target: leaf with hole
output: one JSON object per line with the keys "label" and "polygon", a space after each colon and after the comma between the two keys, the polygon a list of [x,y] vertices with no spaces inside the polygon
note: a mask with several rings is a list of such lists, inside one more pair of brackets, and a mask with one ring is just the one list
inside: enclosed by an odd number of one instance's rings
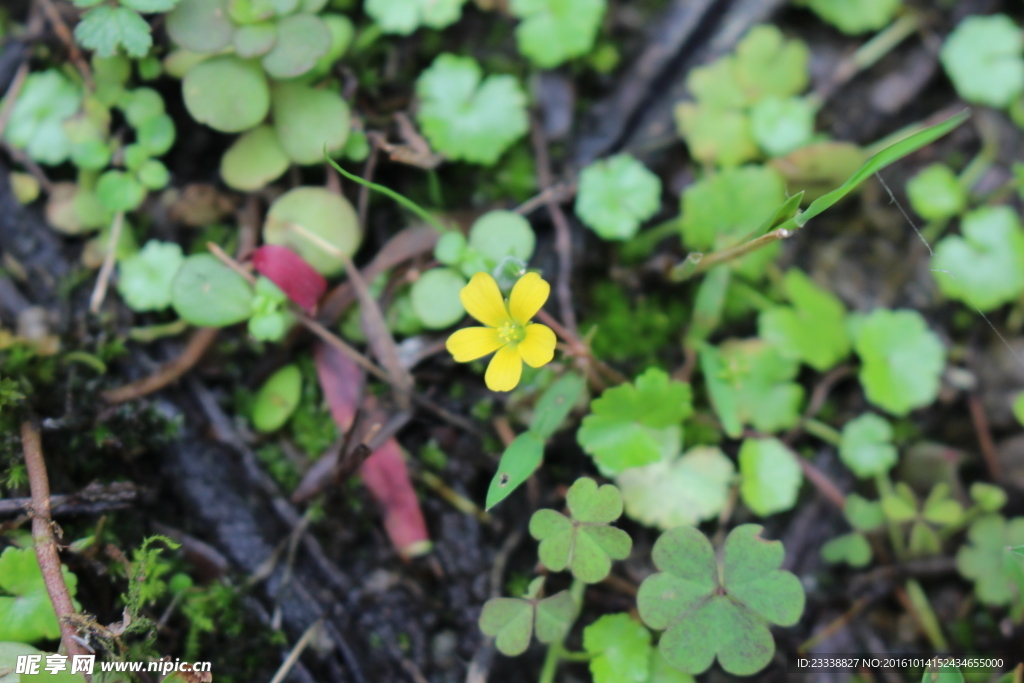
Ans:
{"label": "leaf with hole", "polygon": [[528,479],[542,462],[544,451],[544,440],[537,435],[529,431],[516,437],[503,453],[496,472],[489,486],[484,509],[489,510],[507,497]]}
{"label": "leaf with hole", "polygon": [[529,527],[531,535],[541,542],[538,551],[540,561],[551,571],[570,569],[574,577],[586,583],[597,583],[609,575],[612,560],[619,560],[627,558],[633,542],[625,531],[607,525],[620,517],[623,509],[622,495],[615,486],[608,484],[598,487],[593,479],[582,477],[570,487],[566,499],[571,518],[551,509],[538,510],[531,518]]}
{"label": "leaf with hole", "polygon": [[621,473],[629,468],[658,462],[667,443],[673,446],[671,455],[677,452],[681,438],[681,422],[693,412],[690,385],[672,380],[662,369],[649,368],[632,383],[610,388],[591,402],[591,414],[584,418],[577,435],[579,443],[601,468],[611,474]]}
{"label": "leaf with hole", "polygon": [[730,674],[744,676],[754,674],[769,664],[775,648],[769,625],[791,626],[798,621],[803,611],[805,599],[800,581],[791,573],[780,569],[785,553],[780,542],[763,540],[760,525],[747,524],[735,528],[725,540],[720,564],[709,540],[695,527],[678,527],[662,534],[655,544],[652,555],[657,572],[644,580],[636,598],[641,619],[652,628],[665,631],[657,646],[669,664],[685,673],[698,674],[707,670],[717,658],[723,669]]}
{"label": "leaf with hole", "polygon": [[575,372],[569,372],[553,382],[544,392],[534,407],[533,416],[530,422],[530,431],[542,439],[548,439],[557,431],[578,401],[586,389],[586,381],[583,375]]}

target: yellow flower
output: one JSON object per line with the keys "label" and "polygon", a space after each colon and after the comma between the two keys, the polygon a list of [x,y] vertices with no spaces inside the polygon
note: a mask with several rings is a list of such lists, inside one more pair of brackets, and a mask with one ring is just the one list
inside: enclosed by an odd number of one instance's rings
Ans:
{"label": "yellow flower", "polygon": [[518,280],[513,288],[507,306],[493,277],[487,273],[478,272],[460,292],[460,298],[467,312],[487,327],[471,327],[458,330],[448,338],[446,346],[457,362],[469,362],[496,351],[488,366],[485,376],[485,383],[492,391],[509,391],[517,385],[521,376],[523,361],[535,369],[553,360],[556,338],[554,332],[547,326],[529,321],[541,309],[550,294],[550,285],[535,273],[528,273]]}

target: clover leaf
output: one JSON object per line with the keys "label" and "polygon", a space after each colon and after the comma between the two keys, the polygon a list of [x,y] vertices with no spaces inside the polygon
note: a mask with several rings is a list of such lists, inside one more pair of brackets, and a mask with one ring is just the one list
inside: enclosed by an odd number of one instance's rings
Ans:
{"label": "clover leaf", "polygon": [[667,444],[675,446],[667,449],[678,453],[681,430],[680,423],[693,412],[690,386],[670,379],[666,372],[651,367],[632,383],[610,388],[591,402],[591,414],[584,418],[577,434],[579,443],[601,468],[612,474],[620,473],[629,468],[657,462]]}
{"label": "clover leaf", "polygon": [[843,512],[847,520],[855,530],[864,532],[873,531],[881,527],[885,521],[885,516],[880,502],[868,500],[855,493],[847,494]]}
{"label": "clover leaf", "polygon": [[527,132],[526,97],[515,77],[508,75],[493,75],[483,78],[482,70],[476,59],[445,53],[436,58],[432,65],[421,74],[417,81],[416,90],[421,103],[416,117],[433,148],[452,159],[492,166],[507,148]]}
{"label": "clover leaf", "polygon": [[635,236],[641,223],[655,214],[660,206],[661,180],[630,154],[620,154],[610,158],[592,163],[581,171],[575,207],[576,213],[585,224],[606,240],[626,240]]}
{"label": "clover leaf", "polygon": [[627,516],[641,523],[665,530],[682,525],[695,525],[718,515],[727,503],[729,488],[735,476],[735,468],[732,462],[720,449],[710,446],[699,446],[682,455],[674,454],[650,465],[630,468],[618,475],[616,482],[622,492]]}
{"label": "clover leaf", "polygon": [[945,365],[945,350],[937,336],[929,330],[923,317],[917,311],[877,309],[866,316],[855,318],[854,347],[862,362],[859,378],[869,401],[895,415],[902,416],[914,409],[930,404],[937,397],[941,375]]}
{"label": "clover leaf", "polygon": [[136,58],[145,57],[152,45],[151,26],[135,11],[125,7],[112,7],[104,5],[90,10],[85,14],[75,28],[74,35],[77,42],[84,47],[95,51],[100,57],[110,57],[116,54],[120,46],[127,55]]}
{"label": "clover leaf", "polygon": [[785,553],[781,542],[761,539],[762,526],[747,524],[735,528],[725,541],[720,567],[710,541],[695,527],[678,527],[662,534],[655,544],[652,555],[659,572],[644,580],[636,597],[641,619],[652,628],[665,631],[659,643],[659,650],[670,665],[690,674],[697,674],[709,669],[716,657],[726,672],[736,675],[750,675],[768,665],[774,651],[774,643],[768,627],[772,623],[784,626],[795,625],[803,612],[805,597],[800,581],[792,573],[780,569]]}
{"label": "clover leaf", "polygon": [[174,243],[151,240],[139,251],[121,262],[118,283],[118,291],[132,310],[139,312],[164,309],[171,304],[171,284],[184,259],[181,247]]}
{"label": "clover leaf", "polygon": [[957,553],[956,560],[958,570],[964,577],[975,581],[975,592],[982,603],[990,605],[1005,605],[1020,598],[1020,589],[1015,579],[1019,568],[1010,563],[1020,562],[1007,548],[1024,544],[1024,518],[1019,517],[1007,520],[1000,515],[986,515],[975,521],[967,531],[967,541]]}
{"label": "clover leaf", "polygon": [[896,464],[898,457],[896,448],[892,444],[893,430],[888,421],[878,415],[866,413],[846,423],[843,428],[839,448],[840,459],[860,478],[866,479],[885,474]]}
{"label": "clover leaf", "polygon": [[64,122],[78,111],[82,101],[82,94],[79,88],[58,70],[51,69],[43,72],[32,73],[25,78],[20,92],[11,109],[4,137],[13,147],[25,150],[31,158],[44,164],[57,165],[63,163],[72,151],[72,144],[64,128]]}
{"label": "clover leaf", "polygon": [[532,581],[525,598],[493,598],[485,603],[479,619],[480,630],[487,635],[496,637],[495,643],[498,650],[507,656],[516,656],[526,651],[534,632],[541,643],[551,643],[564,637],[575,619],[578,605],[567,590],[542,599],[537,597],[544,582],[544,576]]}
{"label": "clover leaf", "polygon": [[712,403],[726,433],[733,438],[739,437],[744,424],[750,424],[760,431],[772,432],[791,427],[797,423],[804,394],[803,388],[793,381],[799,369],[798,363],[784,358],[771,346],[759,339],[725,341],[718,348],[704,343],[700,349],[700,361]]}
{"label": "clover leaf", "polygon": [[962,237],[953,235],[943,239],[936,247],[931,266],[941,291],[948,296],[974,306],[984,312],[993,310],[1006,303],[1016,300],[1024,291],[1024,231],[1017,213],[1008,205],[980,208],[965,215],[961,225]]}
{"label": "clover leaf", "polygon": [[[7,594],[0,596],[0,642],[11,641],[30,643],[45,639],[55,639],[60,637],[60,627],[45,584],[34,549],[30,547],[21,549],[12,546],[5,549],[0,556],[0,592]],[[70,594],[74,596],[77,585],[77,577],[62,565],[61,569]]]}
{"label": "clover leaf", "polygon": [[380,27],[384,33],[392,34],[409,35],[421,26],[437,29],[445,28],[459,20],[465,0],[366,0],[365,11]]}
{"label": "clover leaf", "polygon": [[1019,26],[1006,14],[995,14],[988,16],[970,16],[961,21],[947,39],[940,52],[940,60],[961,97],[970,102],[1002,108],[1007,106],[1024,91],[1024,37]]}
{"label": "clover leaf", "polygon": [[561,571],[569,567],[574,577],[586,583],[597,583],[609,575],[612,560],[628,558],[632,543],[627,532],[607,525],[621,516],[623,509],[622,497],[618,489],[609,483],[599,488],[593,479],[582,477],[571,486],[565,498],[572,518],[550,509],[538,510],[531,518],[529,526],[530,534],[541,542],[538,551],[540,561],[551,571]]}
{"label": "clover leaf", "polygon": [[750,236],[770,215],[773,209],[785,201],[785,182],[779,173],[770,167],[758,166],[746,166],[724,170],[703,178],[686,189],[682,197],[680,226],[685,246],[689,249],[703,251],[731,246]]}
{"label": "clover leaf", "polygon": [[765,516],[789,510],[795,505],[803,477],[802,471],[794,453],[779,440],[773,438],[745,439],[739,451],[739,460],[741,479],[740,492],[744,502],[756,515]]}
{"label": "clover leaf", "polygon": [[944,164],[936,163],[925,168],[908,181],[906,188],[907,194],[913,208],[922,218],[931,221],[947,219],[957,215],[965,209],[967,204],[967,193],[950,167]]}
{"label": "clover leaf", "polygon": [[759,336],[768,342],[785,358],[802,361],[819,371],[828,370],[850,353],[850,339],[844,325],[845,310],[841,302],[831,292],[819,287],[804,272],[794,268],[785,273],[783,286],[787,296],[794,306],[771,308],[761,313],[758,322]]}
{"label": "clover leaf", "polygon": [[625,613],[604,615],[583,630],[583,647],[592,657],[589,664],[594,683],[645,683],[648,679],[651,661],[651,635],[647,628]]}
{"label": "clover leaf", "polygon": [[902,6],[902,0],[843,0],[839,2],[832,0],[800,0],[800,3],[810,8],[823,20],[833,25],[845,34],[854,35],[881,29],[890,23]]}
{"label": "clover leaf", "polygon": [[513,15],[522,20],[516,31],[517,44],[520,52],[538,66],[545,69],[554,67],[572,58],[586,54],[592,47],[606,9],[606,0],[511,0],[510,9]]}

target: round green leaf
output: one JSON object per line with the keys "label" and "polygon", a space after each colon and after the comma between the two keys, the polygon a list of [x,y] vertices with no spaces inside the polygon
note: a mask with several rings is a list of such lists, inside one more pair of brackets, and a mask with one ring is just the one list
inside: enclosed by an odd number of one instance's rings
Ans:
{"label": "round green leaf", "polygon": [[809,143],[814,133],[815,108],[806,99],[797,97],[783,99],[778,97],[768,97],[756,103],[751,110],[751,130],[754,138],[765,153],[772,157],[783,156]]}
{"label": "round green leaf", "polygon": [[516,30],[517,44],[520,52],[538,66],[545,69],[554,67],[569,59],[587,54],[592,47],[606,9],[606,0],[511,0],[509,8],[513,14],[522,21]]}
{"label": "round green leaf", "polygon": [[265,382],[256,395],[252,416],[253,424],[257,430],[267,433],[280,429],[293,414],[301,398],[302,380],[301,371],[297,365],[291,364],[279,369]]}
{"label": "round green leaf", "polygon": [[825,561],[833,564],[844,563],[856,568],[861,568],[870,564],[873,554],[871,547],[864,535],[855,532],[836,537],[825,543],[821,549],[821,556]]}
{"label": "round green leaf", "polygon": [[724,167],[733,167],[750,161],[758,157],[758,149],[751,131],[749,116],[741,110],[723,108],[715,105],[696,104],[689,102],[682,102],[675,107],[674,115],[679,135],[685,139],[691,155],[695,159],[706,164],[717,164]]}
{"label": "round green leaf", "polygon": [[335,63],[343,56],[350,46],[355,35],[355,28],[352,22],[347,16],[339,14],[324,14],[319,17],[325,24],[331,33],[331,44],[328,50],[317,62],[311,71],[314,76],[328,75]]}
{"label": "round green leaf", "polygon": [[291,160],[300,164],[314,164],[323,162],[325,145],[328,154],[336,153],[343,149],[350,130],[350,109],[338,92],[324,89],[316,89],[300,83],[276,83],[273,90],[273,115],[275,129],[282,148]]}
{"label": "round green leaf", "polygon": [[137,128],[146,121],[165,112],[164,100],[158,92],[150,88],[138,88],[131,91],[127,91],[119,103],[119,107],[124,112],[125,117],[133,128]]}
{"label": "round green leaf", "polygon": [[131,175],[120,171],[110,170],[101,175],[96,184],[96,194],[103,207],[112,212],[133,210],[139,206],[146,197],[146,188]]}
{"label": "round green leaf", "polygon": [[231,41],[235,28],[228,15],[227,8],[228,0],[180,0],[175,8],[166,17],[166,27],[171,39],[178,45],[195,53],[215,53],[226,47]]}
{"label": "round green leaf", "polygon": [[136,130],[137,144],[144,148],[149,155],[156,156],[161,156],[169,150],[175,141],[176,133],[174,123],[170,116],[163,114],[145,120]]}
{"label": "round green leaf", "polygon": [[580,219],[603,238],[609,240],[627,240],[636,235],[641,223],[655,214],[660,206],[661,180],[631,155],[620,154],[591,164],[581,172],[575,210]]}
{"label": "round green leaf", "polygon": [[425,327],[432,329],[444,329],[456,323],[464,317],[465,313],[459,296],[467,281],[457,272],[449,268],[436,268],[423,273],[411,287],[411,298],[413,309]]}
{"label": "round green leaf", "polygon": [[880,30],[890,23],[902,6],[904,0],[843,0],[839,2],[832,0],[801,0],[801,4],[807,5],[822,19],[847,34],[853,35]]}
{"label": "round green leaf", "polygon": [[149,159],[140,166],[137,173],[138,180],[149,190],[158,190],[162,189],[168,185],[170,180],[170,175],[168,170],[164,164],[157,160],[153,159]]}
{"label": "round green leaf", "polygon": [[843,427],[839,450],[840,458],[859,478],[869,479],[887,472],[896,464],[898,457],[896,448],[892,444],[893,430],[888,421],[878,415],[867,413],[850,421]]}
{"label": "round green leaf", "polygon": [[771,438],[765,439],[745,439],[739,453],[740,472],[742,477],[740,492],[745,504],[757,515],[766,516],[791,509],[795,504],[803,478],[803,474],[795,455],[779,440]]}
{"label": "round green leaf", "polygon": [[233,41],[236,54],[244,58],[253,58],[265,55],[275,46],[277,39],[277,26],[271,22],[262,22],[255,24],[239,27],[234,36]]}
{"label": "round green leaf", "polygon": [[276,200],[269,209],[263,229],[264,241],[269,244],[280,244],[290,248],[301,256],[320,273],[326,276],[336,275],[344,269],[344,260],[342,255],[351,257],[359,246],[361,236],[355,211],[346,199],[323,188],[300,187],[287,192]]}
{"label": "round green leaf", "polygon": [[468,246],[492,261],[496,263],[507,257],[511,256],[526,262],[532,257],[535,247],[536,237],[528,221],[520,215],[507,211],[498,210],[485,213],[474,222],[469,233]]}
{"label": "round green leaf", "polygon": [[277,79],[293,78],[308,72],[331,47],[332,37],[327,25],[317,17],[311,14],[295,14],[277,21],[277,38],[273,47],[262,59],[262,65],[270,76]]}
{"label": "round green leaf", "polygon": [[246,320],[251,314],[252,288],[244,278],[210,254],[199,254],[187,257],[172,281],[171,292],[172,305],[179,316],[194,325],[205,327],[223,327]]}
{"label": "round green leaf", "polygon": [[411,34],[420,26],[426,26],[437,29],[443,28],[458,21],[461,15],[461,9],[466,0],[366,0],[365,11],[380,27],[384,33],[407,35]]}
{"label": "round green leaf", "polygon": [[434,254],[436,259],[445,265],[454,266],[458,265],[463,258],[467,245],[466,239],[461,232],[455,231],[450,231],[442,234],[435,245]]}
{"label": "round green leaf", "polygon": [[924,319],[917,311],[877,309],[859,321],[854,339],[854,347],[863,362],[859,375],[860,380],[869,401],[895,415],[902,416],[914,409],[930,404],[937,396],[942,372],[945,366],[945,351],[941,342],[928,328]]}
{"label": "round green leaf", "polygon": [[627,614],[604,615],[583,630],[583,648],[591,654],[590,669],[595,683],[647,683],[650,665],[650,632]]}
{"label": "round green leaf", "polygon": [[181,247],[174,243],[150,240],[140,251],[121,262],[119,266],[118,291],[132,310],[140,312],[164,309],[171,304],[171,287],[173,279],[184,260]]}
{"label": "round green leaf", "polygon": [[929,166],[918,173],[907,183],[906,190],[913,209],[923,218],[930,221],[947,219],[957,215],[966,208],[967,200],[966,192],[951,169],[945,164],[937,163]]}
{"label": "round green leaf", "polygon": [[1008,205],[983,207],[964,216],[961,227],[962,237],[953,235],[945,238],[936,246],[931,266],[940,290],[949,297],[959,300],[986,312],[1017,299],[1024,291],[1024,230],[1015,210]]}
{"label": "round green leaf", "polygon": [[961,97],[970,102],[1001,108],[1006,107],[1024,91],[1024,35],[1016,22],[1004,13],[985,16],[973,15],[962,20],[948,37],[940,52],[940,60]]}
{"label": "round green leaf", "polygon": [[270,109],[270,92],[263,71],[257,64],[243,60],[233,55],[223,55],[204,60],[189,70],[182,83],[183,95],[187,109],[194,119],[222,132],[238,132],[249,129],[263,121]]}
{"label": "round green leaf", "polygon": [[251,130],[239,137],[225,153],[221,160],[220,169],[221,177],[228,186],[241,191],[255,191],[280,177],[287,169],[290,162],[278,139],[275,130],[268,125],[262,125]]}

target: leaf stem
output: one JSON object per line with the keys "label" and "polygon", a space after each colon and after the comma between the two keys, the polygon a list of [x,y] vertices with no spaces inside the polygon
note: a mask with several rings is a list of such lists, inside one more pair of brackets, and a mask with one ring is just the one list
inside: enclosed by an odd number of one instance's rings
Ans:
{"label": "leaf stem", "polygon": [[791,236],[794,232],[786,228],[779,228],[743,243],[703,256],[695,267],[687,264],[691,261],[689,257],[671,271],[668,278],[674,282],[680,282],[696,275],[702,274],[714,266],[734,260],[774,242]]}
{"label": "leaf stem", "polygon": [[841,436],[840,432],[825,423],[813,418],[806,418],[803,422],[803,427],[805,431],[834,446],[839,446],[841,440]]}
{"label": "leaf stem", "polygon": [[[564,636],[549,644],[538,683],[554,683],[558,665],[563,661],[584,661],[578,658],[581,653],[569,652],[564,648]],[[577,618],[582,605],[583,594],[585,590],[586,584],[578,579],[574,578],[570,588],[570,594],[573,598],[577,608]],[[571,630],[572,624],[566,630],[566,635]]]}
{"label": "leaf stem", "polygon": [[[906,548],[899,524],[891,520],[886,517],[886,525],[892,546],[897,559],[901,561],[905,559],[906,553]],[[892,484],[887,473],[876,475],[875,481],[881,498],[895,495]]]}
{"label": "leaf stem", "polygon": [[333,160],[328,157],[325,146],[324,152],[325,160],[338,172],[344,177],[352,181],[383,194],[414,213],[442,233],[447,232],[448,228],[431,214],[414,202],[403,195],[385,186],[368,181],[343,169]]}

